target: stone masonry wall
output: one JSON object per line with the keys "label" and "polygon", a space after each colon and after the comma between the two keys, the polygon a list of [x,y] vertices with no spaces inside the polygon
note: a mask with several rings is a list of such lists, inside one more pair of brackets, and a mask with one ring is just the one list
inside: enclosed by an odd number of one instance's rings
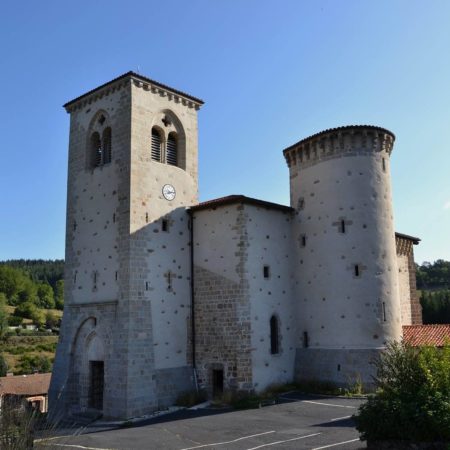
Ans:
{"label": "stone masonry wall", "polygon": [[198,383],[212,395],[212,370],[224,370],[224,389],[234,391],[248,391],[253,388],[252,373],[250,306],[245,264],[247,255],[248,239],[244,209],[243,205],[233,205],[216,209],[196,212],[194,218],[194,237],[195,261],[194,272],[196,339],[196,354]]}
{"label": "stone masonry wall", "polygon": [[403,280],[403,285],[408,287],[409,291],[405,288],[400,299],[402,306],[402,310],[407,310],[411,313],[405,317],[405,321],[401,320],[403,325],[411,325],[422,324],[422,309],[416,287],[416,271],[414,259],[414,245],[412,240],[397,236],[396,237],[396,247],[398,260],[401,261],[401,265],[399,275],[400,280]]}

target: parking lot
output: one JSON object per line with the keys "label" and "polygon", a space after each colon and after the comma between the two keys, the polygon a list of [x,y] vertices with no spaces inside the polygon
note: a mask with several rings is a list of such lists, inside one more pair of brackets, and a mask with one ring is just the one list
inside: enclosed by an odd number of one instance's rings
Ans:
{"label": "parking lot", "polygon": [[295,393],[283,394],[278,404],[261,408],[241,411],[229,410],[183,410],[157,418],[143,421],[126,428],[115,428],[107,426],[87,429],[83,435],[62,438],[52,441],[56,448],[78,449],[153,450],[194,450],[198,449],[211,450],[303,449],[316,450],[331,448],[342,449],[361,449],[367,446],[359,440],[351,417],[363,400],[334,397],[314,396]]}

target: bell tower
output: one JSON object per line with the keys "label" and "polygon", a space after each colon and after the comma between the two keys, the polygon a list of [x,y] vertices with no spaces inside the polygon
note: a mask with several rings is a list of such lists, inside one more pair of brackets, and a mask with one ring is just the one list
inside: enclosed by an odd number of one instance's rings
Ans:
{"label": "bell tower", "polygon": [[91,413],[102,414],[106,417],[125,418],[144,414],[173,402],[180,392],[191,388],[192,370],[189,359],[190,274],[189,221],[185,208],[197,203],[198,186],[197,165],[197,113],[203,102],[196,98],[132,72],[129,72],[63,105],[70,115],[69,159],[66,237],[65,308],[50,390],[50,409],[75,414]]}

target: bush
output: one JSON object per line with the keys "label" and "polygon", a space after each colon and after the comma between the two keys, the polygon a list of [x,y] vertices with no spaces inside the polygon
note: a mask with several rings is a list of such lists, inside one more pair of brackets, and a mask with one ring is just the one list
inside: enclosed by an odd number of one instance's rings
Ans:
{"label": "bush", "polygon": [[11,326],[20,326],[22,323],[23,319],[22,317],[14,316],[9,316],[8,319],[8,325]]}
{"label": "bush", "polygon": [[450,442],[450,346],[446,346],[442,349],[431,347],[414,348],[401,343],[395,343],[389,345],[376,363],[377,375],[375,379],[377,390],[376,394],[370,396],[367,402],[361,406],[357,414],[354,418],[362,439],[372,442],[389,440],[413,442]]}
{"label": "bush", "polygon": [[17,374],[21,375],[24,374],[42,373],[46,373],[51,372],[52,368],[52,360],[46,356],[40,355],[33,356],[29,355],[23,355],[20,359],[18,370]]}

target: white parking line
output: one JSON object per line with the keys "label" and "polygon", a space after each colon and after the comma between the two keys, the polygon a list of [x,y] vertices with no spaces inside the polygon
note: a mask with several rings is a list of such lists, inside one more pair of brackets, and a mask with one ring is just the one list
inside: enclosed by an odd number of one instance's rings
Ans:
{"label": "white parking line", "polygon": [[257,434],[245,436],[229,441],[219,442],[217,443],[205,444],[192,447],[180,449],[181,450],[190,450],[208,447],[213,446],[222,445],[237,442],[242,440],[264,435],[268,434],[275,433],[275,430],[271,430],[273,431],[269,431]]}
{"label": "white parking line", "polygon": [[359,441],[359,437],[358,439],[355,439],[346,441],[333,444],[328,445],[315,448],[311,449],[314,450],[319,450],[324,449],[341,445],[354,442]]}
{"label": "white parking line", "polygon": [[287,440],[282,440],[270,443],[260,445],[256,447],[253,447],[245,450],[254,450],[258,449],[275,445],[284,443],[298,440],[303,439],[310,437],[316,436],[321,434],[320,432],[318,433],[312,434],[289,439]]}
{"label": "white parking line", "polygon": [[313,401],[303,400],[293,398],[285,397],[281,397],[282,399],[300,402],[305,403],[318,404],[316,405],[328,406],[339,407],[344,408],[357,409],[357,407],[344,405],[331,404],[327,403]]}
{"label": "white parking line", "polygon": [[54,446],[67,447],[84,449],[85,450],[113,450],[115,449],[100,448],[86,447],[86,446],[71,444],[61,444],[53,443],[50,445]]}
{"label": "white parking line", "polygon": [[331,419],[331,422],[342,420],[347,419],[353,417],[351,416],[342,416],[344,417],[335,418]]}

